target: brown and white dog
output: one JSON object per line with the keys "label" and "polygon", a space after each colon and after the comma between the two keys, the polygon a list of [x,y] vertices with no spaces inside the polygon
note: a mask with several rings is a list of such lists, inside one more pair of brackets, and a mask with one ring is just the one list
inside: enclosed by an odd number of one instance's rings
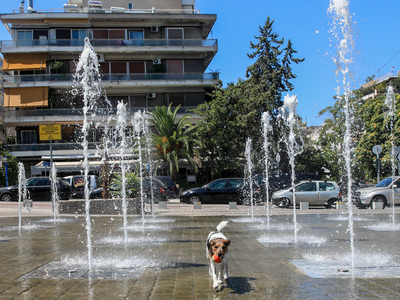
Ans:
{"label": "brown and white dog", "polygon": [[[230,240],[221,232],[223,228],[227,225],[228,221],[222,221],[216,228],[216,230],[212,232],[208,235],[206,246],[206,253],[209,263],[209,272],[213,279],[213,288],[217,289],[219,285],[222,281],[221,277],[224,276],[225,282],[228,278],[228,266],[227,262],[228,258],[228,247],[230,244]],[[217,269],[220,271],[217,274]]]}

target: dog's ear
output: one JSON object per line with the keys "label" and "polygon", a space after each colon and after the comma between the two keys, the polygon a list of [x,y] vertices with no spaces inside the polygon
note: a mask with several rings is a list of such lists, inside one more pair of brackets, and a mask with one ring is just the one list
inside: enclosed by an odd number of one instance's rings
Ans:
{"label": "dog's ear", "polygon": [[230,240],[229,239],[225,239],[221,241],[223,242],[225,246],[229,246],[230,244]]}

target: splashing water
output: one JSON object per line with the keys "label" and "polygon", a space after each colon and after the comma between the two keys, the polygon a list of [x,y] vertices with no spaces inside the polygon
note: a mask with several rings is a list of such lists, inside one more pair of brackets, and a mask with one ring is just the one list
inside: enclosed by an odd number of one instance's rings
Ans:
{"label": "splashing water", "polygon": [[262,114],[263,133],[263,137],[264,141],[263,145],[264,151],[264,160],[265,172],[266,202],[266,206],[267,226],[268,230],[270,227],[270,211],[269,190],[269,168],[270,164],[269,159],[269,153],[268,149],[269,149],[271,143],[269,142],[268,137],[272,132],[272,127],[270,124],[270,115],[267,111]]}
{"label": "splashing water", "polygon": [[[21,231],[22,225],[22,215],[21,211],[22,207],[22,202],[26,203],[27,195],[26,181],[25,170],[24,166],[22,162],[18,162],[18,188],[19,216],[19,231]],[[30,212],[30,207],[24,205],[26,209]]]}
{"label": "splashing water", "polygon": [[284,97],[284,104],[280,111],[280,117],[289,130],[288,134],[284,136],[284,141],[286,145],[289,158],[289,162],[291,166],[291,177],[292,183],[293,203],[293,212],[294,234],[294,242],[297,243],[297,223],[296,208],[295,185],[295,156],[299,155],[303,150],[303,142],[300,135],[296,137],[296,133],[299,129],[297,119],[297,104],[298,102],[296,94],[291,96],[288,95]]}
{"label": "splashing water", "polygon": [[[97,56],[88,38],[85,38],[85,42],[84,49],[80,56],[79,62],[76,66],[76,72],[74,77],[75,83],[75,87],[72,92],[73,93],[77,94],[80,87],[83,91],[83,123],[82,128],[83,138],[82,147],[83,145],[84,167],[84,175],[85,183],[88,183],[89,163],[88,158],[89,154],[88,147],[88,142],[87,138],[90,126],[95,116],[94,110],[96,107],[96,100],[100,98],[101,94],[99,65]],[[89,185],[85,184],[84,188],[85,200],[86,224],[87,242],[88,258],[89,270],[92,270],[93,263],[92,254],[91,227],[90,206],[89,193],[90,195]],[[89,111],[92,110],[92,117],[90,121],[89,117]]]}
{"label": "splashing water", "polygon": [[[392,86],[389,86],[387,90],[385,105],[387,107],[386,118],[391,134],[391,158],[392,174],[392,178],[394,178],[396,169],[395,158],[396,153],[395,152],[395,147],[394,140],[395,142],[394,131],[394,127],[396,115],[396,106],[395,108],[396,101],[394,91]],[[392,227],[395,228],[395,197],[394,184],[392,187],[391,204],[392,202]]]}
{"label": "splashing water", "polygon": [[[354,268],[354,241],[353,218],[352,196],[351,181],[352,183],[351,162],[352,151],[351,144],[351,120],[350,101],[349,101],[351,94],[348,77],[351,77],[349,65],[353,62],[352,55],[353,46],[354,46],[349,9],[349,2],[346,0],[331,0],[328,11],[332,16],[334,25],[332,31],[334,38],[337,39],[338,44],[337,51],[337,57],[333,59],[337,67],[336,72],[337,79],[342,75],[342,84],[344,89],[345,107],[345,126],[346,128],[344,138],[344,156],[347,173],[348,183],[347,192],[348,190],[348,203],[347,201],[349,216],[349,229],[352,261],[351,262],[352,268]],[[337,95],[340,96],[340,86],[337,87]]]}
{"label": "splashing water", "polygon": [[117,121],[116,130],[118,131],[119,141],[119,148],[121,173],[122,189],[121,191],[122,197],[123,225],[124,225],[124,235],[125,245],[129,244],[128,243],[127,224],[127,214],[126,179],[126,165],[124,160],[125,152],[126,147],[127,149],[126,132],[125,134],[126,128],[127,119],[126,112],[126,106],[121,100],[117,106]]}
{"label": "splashing water", "polygon": [[253,166],[251,158],[251,151],[252,141],[249,137],[246,141],[245,156],[246,156],[247,168],[247,173],[249,185],[250,204],[251,206],[251,215],[252,219],[254,219],[254,215],[253,198],[253,183],[252,172]]}
{"label": "splashing water", "polygon": [[[134,114],[133,123],[135,134],[137,141],[139,156],[139,164],[140,186],[140,193],[141,205],[142,221],[142,225],[144,228],[145,210],[144,200],[143,181],[143,164],[142,149],[141,136],[144,131],[143,130],[144,116],[144,112],[139,111]],[[152,189],[151,185],[149,189]]]}
{"label": "splashing water", "polygon": [[51,182],[52,202],[53,216],[55,221],[57,219],[58,203],[59,200],[57,186],[57,171],[55,165],[55,163],[52,163],[50,176]]}

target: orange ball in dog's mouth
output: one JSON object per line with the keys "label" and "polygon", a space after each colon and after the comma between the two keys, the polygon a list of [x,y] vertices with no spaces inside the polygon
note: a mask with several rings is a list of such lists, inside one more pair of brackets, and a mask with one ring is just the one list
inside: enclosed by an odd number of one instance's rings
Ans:
{"label": "orange ball in dog's mouth", "polygon": [[212,257],[215,262],[217,263],[221,263],[221,257],[216,254],[215,253]]}

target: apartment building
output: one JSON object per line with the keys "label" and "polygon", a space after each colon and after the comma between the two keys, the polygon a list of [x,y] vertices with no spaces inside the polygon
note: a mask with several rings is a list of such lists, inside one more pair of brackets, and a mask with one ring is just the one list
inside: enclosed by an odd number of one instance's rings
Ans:
{"label": "apartment building", "polygon": [[[88,37],[98,56],[101,73],[102,85],[112,106],[116,108],[118,101],[124,101],[130,114],[136,111],[170,104],[174,107],[181,105],[180,113],[185,114],[192,108],[208,100],[207,93],[213,85],[218,83],[218,74],[207,72],[207,68],[218,49],[217,40],[207,39],[216,20],[215,14],[201,14],[195,7],[195,0],[105,0],[101,1],[67,0],[63,9],[35,10],[33,0],[23,1],[14,11],[0,14],[0,20],[10,33],[10,40],[1,41],[1,52],[4,57],[1,82],[4,93],[4,111],[3,120],[7,143],[6,148],[24,164],[29,176],[30,167],[48,162],[50,153],[50,141],[40,140],[39,125],[61,124],[61,140],[52,140],[52,157],[66,173],[75,170],[82,159],[82,147],[77,143],[83,118],[81,102],[71,98],[70,92],[75,66],[83,49],[84,39]],[[89,147],[92,155],[101,146],[102,130],[98,127],[91,129]]]}

